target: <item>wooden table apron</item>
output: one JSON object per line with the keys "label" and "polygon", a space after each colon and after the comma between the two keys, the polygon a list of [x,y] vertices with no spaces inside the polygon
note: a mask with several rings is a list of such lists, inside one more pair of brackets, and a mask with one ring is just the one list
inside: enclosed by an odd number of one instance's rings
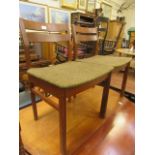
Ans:
{"label": "wooden table apron", "polygon": [[104,87],[102,95],[102,98],[100,110],[100,117],[103,118],[104,118],[106,111],[107,104],[108,100],[109,91],[111,76],[111,71],[110,73],[103,76],[92,81],[81,85],[73,88],[60,88],[53,85],[47,82],[30,75],[29,74],[29,78],[31,85],[31,92],[32,106],[33,110],[34,118],[36,121],[38,119],[37,108],[35,98],[35,94],[33,91],[33,87],[36,86],[37,86],[45,90],[45,92],[47,92],[55,96],[59,99],[59,106],[57,110],[59,111],[59,119],[60,137],[60,150],[62,155],[67,155],[66,140],[66,98],[67,98],[83,91],[97,84],[99,84]]}

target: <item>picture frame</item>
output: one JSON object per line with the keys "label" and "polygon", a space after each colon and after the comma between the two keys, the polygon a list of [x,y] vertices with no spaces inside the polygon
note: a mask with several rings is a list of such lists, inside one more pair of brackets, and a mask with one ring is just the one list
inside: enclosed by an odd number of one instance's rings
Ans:
{"label": "picture frame", "polygon": [[45,5],[47,5],[51,7],[60,8],[60,0],[29,0],[29,2],[33,2]]}
{"label": "picture frame", "polygon": [[87,0],[79,0],[78,3],[78,9],[82,10],[86,10],[87,4]]}
{"label": "picture frame", "polygon": [[77,9],[77,0],[61,0],[61,4],[63,8],[64,7],[72,9]]}
{"label": "picture frame", "polygon": [[19,1],[19,6],[20,18],[25,18],[23,19],[39,22],[48,22],[48,7],[44,5],[37,4],[28,2]]}
{"label": "picture frame", "polygon": [[101,4],[101,9],[102,7],[104,17],[106,17],[110,19],[111,19],[112,13],[112,6],[110,4],[103,2]]}
{"label": "picture frame", "polygon": [[96,0],[87,0],[87,7],[86,11],[90,13],[94,13],[95,8],[96,4]]}
{"label": "picture frame", "polygon": [[49,14],[49,23],[54,23],[69,24],[70,26],[70,13],[68,11],[64,10],[57,9],[49,7],[49,12],[48,10]]}

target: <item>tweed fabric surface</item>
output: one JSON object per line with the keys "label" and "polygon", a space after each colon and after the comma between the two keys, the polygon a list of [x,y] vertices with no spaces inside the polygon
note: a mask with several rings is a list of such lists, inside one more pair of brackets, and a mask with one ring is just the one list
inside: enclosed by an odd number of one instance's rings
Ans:
{"label": "tweed fabric surface", "polygon": [[79,62],[84,62],[97,64],[101,64],[104,65],[102,64],[113,66],[115,68],[116,68],[120,67],[128,63],[133,59],[128,57],[111,56],[106,56],[96,55],[97,56],[93,56],[89,58],[79,59],[75,60]]}
{"label": "tweed fabric surface", "polygon": [[74,62],[76,61],[68,62],[62,64],[50,66],[51,67],[37,68],[32,68],[27,71],[28,73],[29,74],[35,77],[45,81],[51,84],[61,88],[72,88],[86,83],[108,74],[109,73],[113,70],[113,67],[111,66],[96,64],[92,63]]}

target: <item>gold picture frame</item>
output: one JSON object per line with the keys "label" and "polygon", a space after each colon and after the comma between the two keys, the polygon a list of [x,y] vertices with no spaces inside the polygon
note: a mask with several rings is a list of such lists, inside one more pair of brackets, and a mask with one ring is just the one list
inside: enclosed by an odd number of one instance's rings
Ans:
{"label": "gold picture frame", "polygon": [[86,11],[89,13],[94,13],[96,4],[96,0],[87,0],[87,7]]}
{"label": "gold picture frame", "polygon": [[25,18],[23,19],[39,22],[48,22],[48,7],[46,5],[42,5],[35,3],[27,2],[19,1],[19,6],[20,18]]}
{"label": "gold picture frame", "polygon": [[29,0],[29,2],[32,2],[40,4],[47,5],[51,7],[58,8],[60,8],[60,0]]}
{"label": "gold picture frame", "polygon": [[65,24],[69,24],[70,26],[70,13],[68,11],[64,10],[62,10],[54,8],[49,7],[49,12],[48,10],[49,14],[49,23],[53,23],[57,24],[55,23]]}
{"label": "gold picture frame", "polygon": [[77,9],[77,0],[61,0],[62,7],[64,7],[72,9]]}
{"label": "gold picture frame", "polygon": [[82,10],[86,10],[87,6],[87,0],[79,0],[78,3],[78,9]]}
{"label": "gold picture frame", "polygon": [[101,9],[102,7],[104,17],[106,17],[110,19],[111,19],[112,13],[112,6],[110,4],[103,2],[101,4]]}

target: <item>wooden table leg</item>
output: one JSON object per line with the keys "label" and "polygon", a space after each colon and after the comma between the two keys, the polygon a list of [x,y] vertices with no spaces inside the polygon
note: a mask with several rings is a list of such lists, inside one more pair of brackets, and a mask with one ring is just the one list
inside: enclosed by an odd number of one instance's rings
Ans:
{"label": "wooden table leg", "polygon": [[123,79],[122,83],[120,96],[122,97],[124,94],[126,86],[128,74],[130,63],[128,63],[126,67],[123,75]]}
{"label": "wooden table leg", "polygon": [[[31,95],[32,107],[34,118],[34,120],[37,120],[38,118],[37,107],[35,97],[35,95],[32,91],[31,89]],[[31,83],[31,88],[32,90],[33,86]]]}
{"label": "wooden table leg", "polygon": [[60,132],[60,145],[61,155],[67,155],[67,151],[66,146],[67,148],[66,143],[66,99],[67,98],[63,97],[59,99],[59,109],[60,107],[59,112],[59,124],[60,128],[59,126],[60,130],[59,128]]}
{"label": "wooden table leg", "polygon": [[106,109],[108,101],[108,98],[110,86],[111,76],[111,72],[110,74],[104,83],[102,84],[104,88],[102,95],[102,98],[100,110],[100,117],[103,118],[105,117]]}

